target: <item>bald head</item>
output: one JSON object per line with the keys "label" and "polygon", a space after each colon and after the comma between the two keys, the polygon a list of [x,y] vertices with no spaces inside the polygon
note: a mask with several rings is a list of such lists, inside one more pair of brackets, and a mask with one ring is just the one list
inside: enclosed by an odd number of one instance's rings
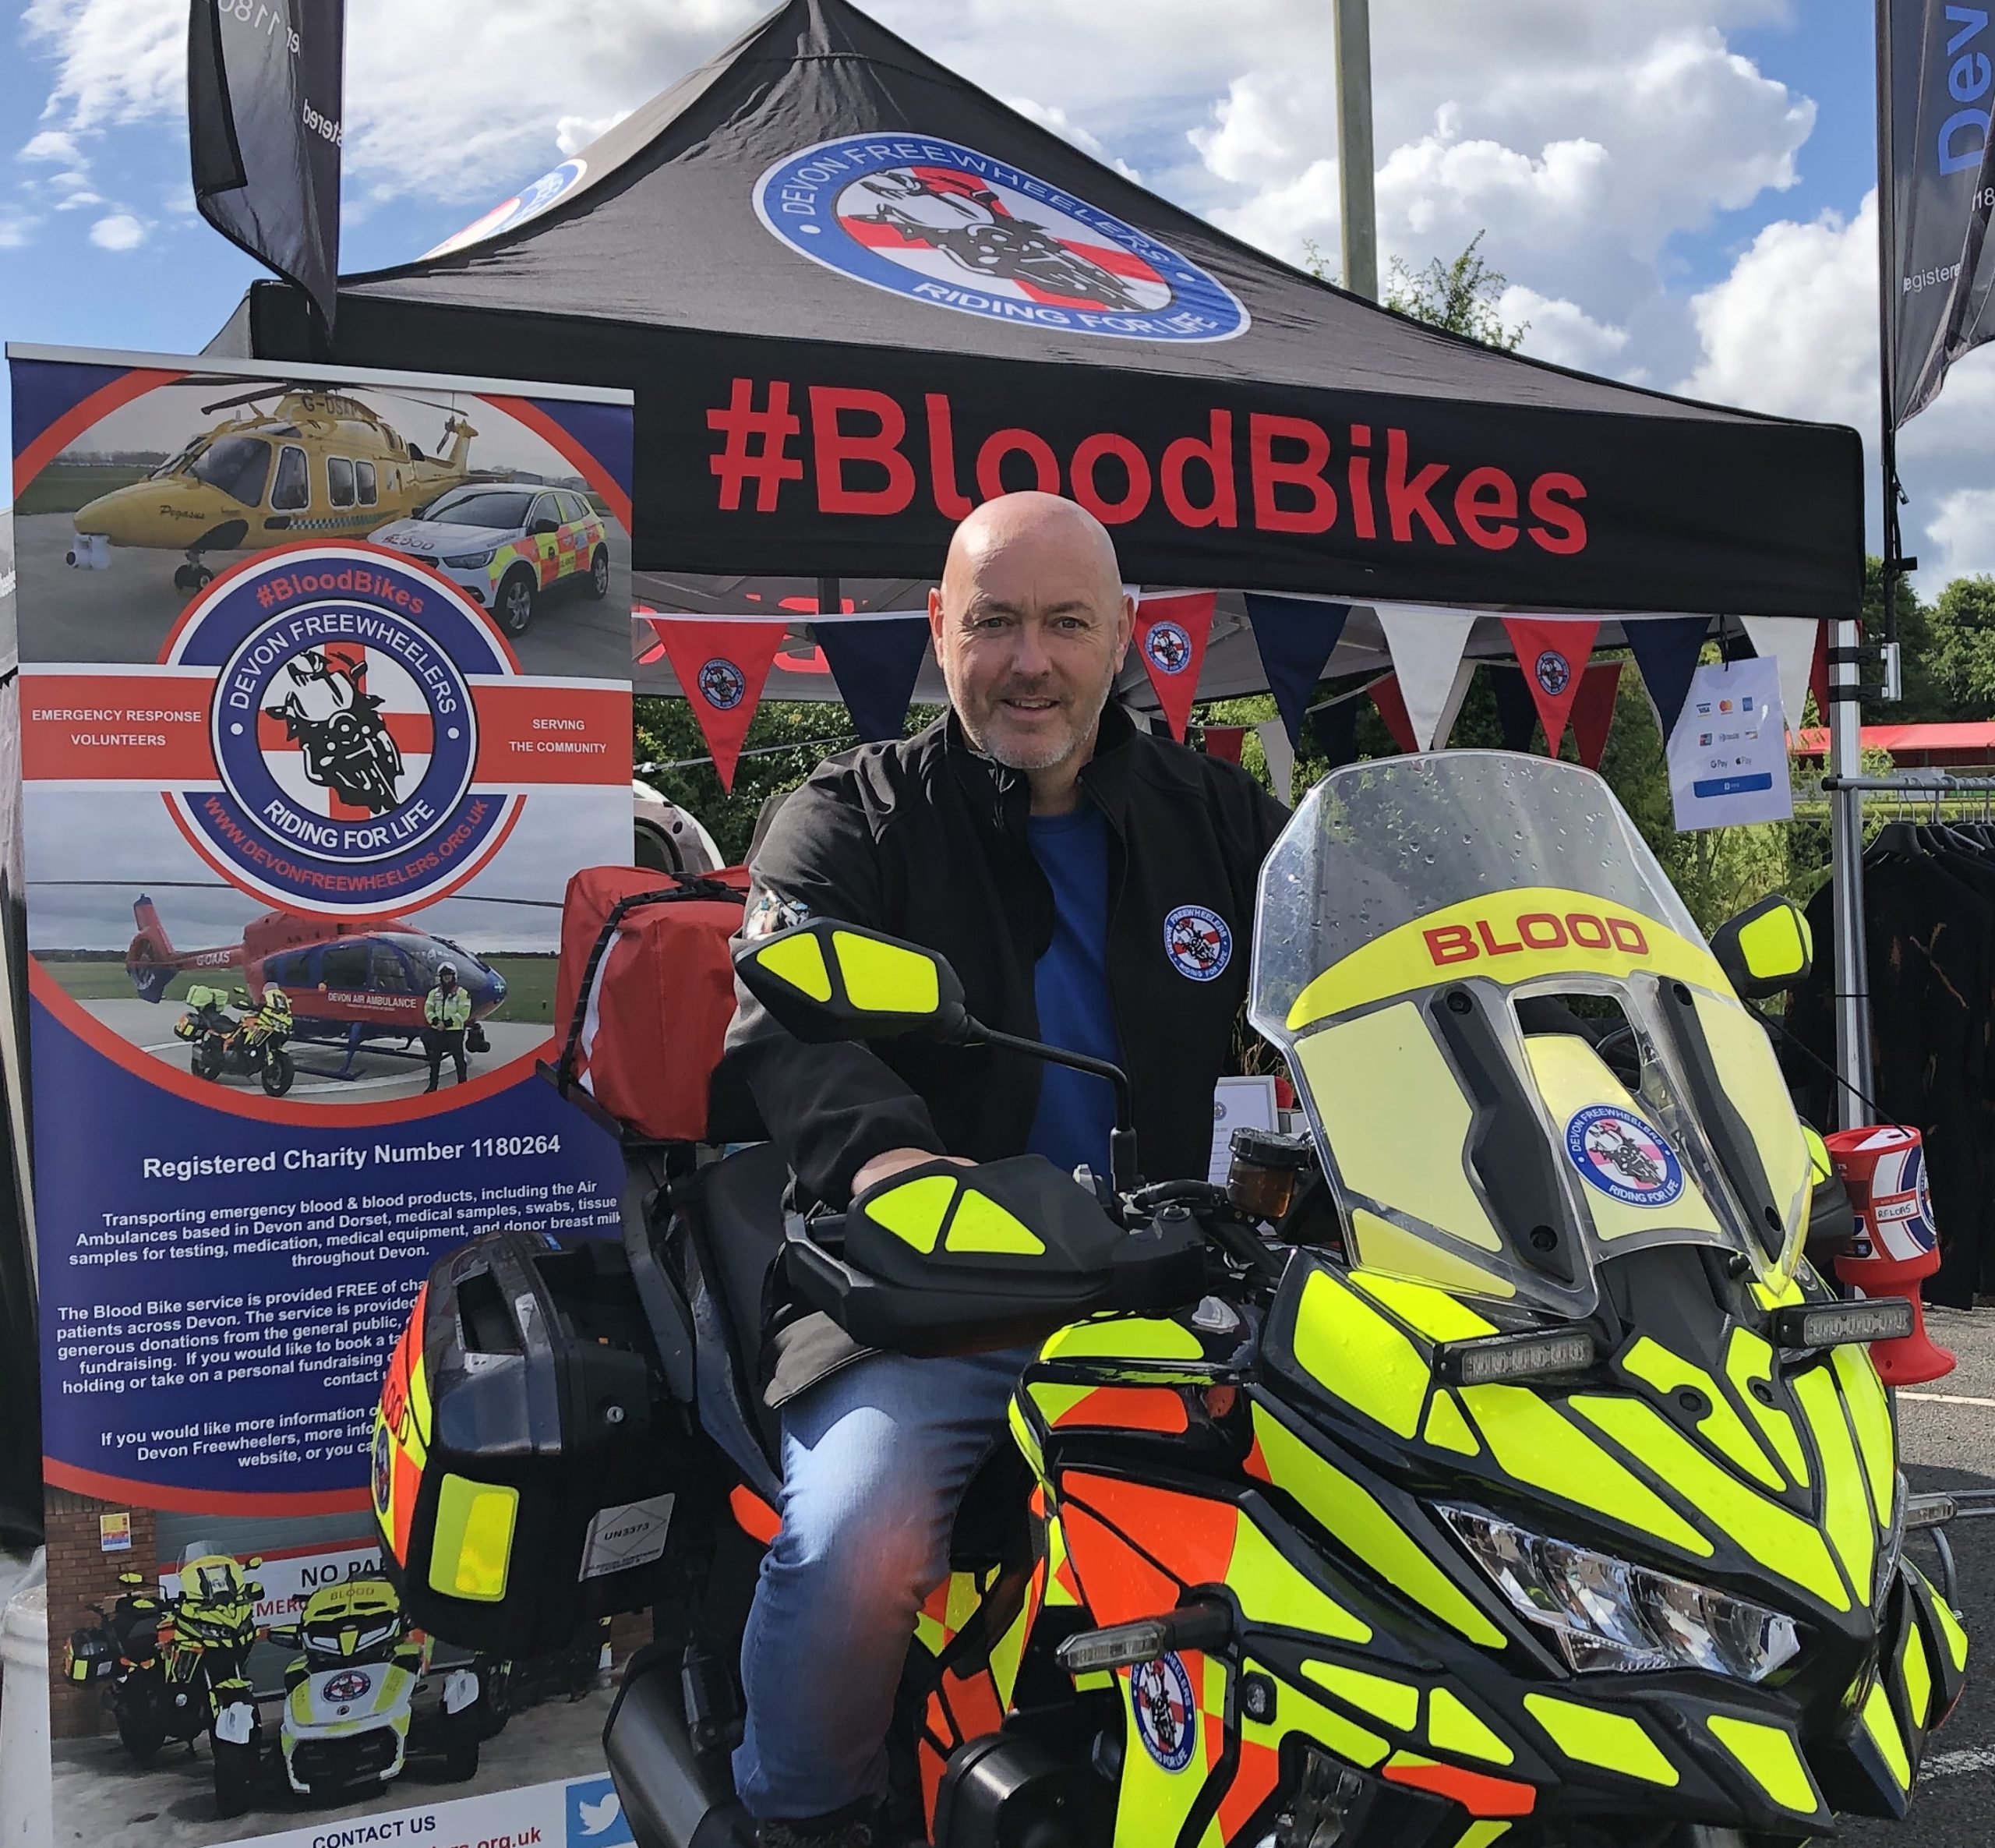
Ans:
{"label": "bald head", "polygon": [[1113,542],[1100,522],[1075,503],[1050,494],[1021,492],[984,502],[963,520],[953,535],[940,588],[930,593],[930,612],[936,651],[952,705],[967,733],[983,751],[1032,778],[1036,811],[1058,812],[1073,805],[1077,773],[1092,753],[1100,714],[1128,645],[1135,607],[1124,595]]}
{"label": "bald head", "polygon": [[980,504],[960,522],[952,538],[942,579],[941,595],[945,607],[955,607],[980,578],[1001,571],[1008,553],[1014,563],[1022,558],[1039,574],[1058,572],[1075,588],[1086,584],[1096,599],[1112,602],[1121,596],[1121,574],[1111,538],[1100,521],[1075,502],[1056,495],[1033,491],[1006,494]]}

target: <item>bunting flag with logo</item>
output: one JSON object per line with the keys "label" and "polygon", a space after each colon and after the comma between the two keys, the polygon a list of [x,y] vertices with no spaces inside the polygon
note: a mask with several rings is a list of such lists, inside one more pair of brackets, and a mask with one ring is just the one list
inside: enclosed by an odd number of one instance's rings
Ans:
{"label": "bunting flag with logo", "polygon": [[1412,754],[1420,748],[1396,675],[1387,675],[1372,683],[1366,690],[1388,730],[1403,753]]}
{"label": "bunting flag with logo", "polygon": [[1313,737],[1326,758],[1329,769],[1334,770],[1357,760],[1356,728],[1362,690],[1310,710],[1308,718]]}
{"label": "bunting flag with logo", "polygon": [[1590,665],[1584,673],[1571,709],[1570,721],[1579,760],[1584,767],[1598,771],[1614,722],[1622,664],[1618,659]]}
{"label": "bunting flag with logo", "polygon": [[898,738],[902,733],[919,673],[930,646],[930,631],[925,620],[906,617],[874,620],[818,622],[812,631],[861,739],[869,743]]}
{"label": "bunting flag with logo", "polygon": [[1703,617],[1673,617],[1627,620],[1623,629],[1665,740],[1672,737],[1697,670],[1709,624]]}
{"label": "bunting flag with logo", "polygon": [[1323,674],[1350,613],[1349,604],[1248,593],[1244,600],[1268,685],[1293,741],[1300,742],[1302,724],[1315,688]]}
{"label": "bunting flag with logo", "polygon": [[1552,755],[1556,756],[1599,625],[1597,620],[1513,617],[1503,618],[1503,626],[1511,641],[1526,687],[1534,705]]}
{"label": "bunting flag with logo", "polygon": [[1757,657],[1775,662],[1786,729],[1797,733],[1816,663],[1824,625],[1808,619],[1746,617],[1741,620]]}
{"label": "bunting flag with logo", "polygon": [[773,658],[786,638],[789,625],[779,622],[714,621],[654,617],[651,619],[708,747],[722,788],[731,792],[736,761],[759,701]]}
{"label": "bunting flag with logo", "polygon": [[1490,684],[1497,710],[1500,736],[1505,749],[1526,753],[1531,749],[1538,723],[1537,708],[1526,685],[1522,669],[1508,663],[1491,663],[1488,667]]}
{"label": "bunting flag with logo", "polygon": [[1216,606],[1216,593],[1208,592],[1142,598],[1137,606],[1133,641],[1176,740],[1185,741]]}
{"label": "bunting flag with logo", "polygon": [[1425,750],[1443,747],[1472,678],[1474,664],[1464,657],[1477,618],[1474,613],[1440,606],[1381,603],[1374,606],[1383,630],[1413,743],[1408,749]]}

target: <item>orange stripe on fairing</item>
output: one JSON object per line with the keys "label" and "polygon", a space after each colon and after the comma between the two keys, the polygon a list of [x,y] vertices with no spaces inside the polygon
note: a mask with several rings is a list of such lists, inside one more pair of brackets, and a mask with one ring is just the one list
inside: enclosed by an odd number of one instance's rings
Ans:
{"label": "orange stripe on fairing", "polygon": [[[1144,1535],[1146,1550],[1185,1585],[1224,1582],[1230,1567],[1240,1517],[1231,1504],[1136,1483],[1069,1471],[1061,1475],[1061,1494],[1070,1512],[1076,1500],[1128,1535]],[[1085,1581],[1088,1571],[1084,1563],[1080,1569]]]}
{"label": "orange stripe on fairing", "polygon": [[780,1521],[774,1511],[747,1486],[737,1484],[729,1493],[729,1506],[736,1523],[743,1532],[765,1546],[772,1544],[780,1528]]}
{"label": "orange stripe on fairing", "polygon": [[1217,1815],[1222,1836],[1231,1842],[1246,1824],[1256,1809],[1274,1792],[1280,1777],[1280,1756],[1276,1748],[1242,1740],[1238,1764],[1233,1781],[1220,1800]]}
{"label": "orange stripe on fairing", "polygon": [[959,1740],[964,1742],[998,1731],[1002,1723],[1002,1709],[987,1670],[980,1668],[965,1677],[950,1671],[945,1672],[941,1687]]}
{"label": "orange stripe on fairing", "polygon": [[925,1739],[919,1742],[917,1753],[922,1790],[924,1825],[932,1835],[937,1796],[945,1765],[942,1756]]}
{"label": "orange stripe on fairing", "polygon": [[1536,1791],[1533,1786],[1399,1754],[1388,1762],[1382,1772],[1386,1780],[1443,1796],[1460,1804],[1477,1818],[1510,1818],[1530,1814],[1534,1807]]}
{"label": "orange stripe on fairing", "polygon": [[1054,1419],[1053,1429],[1084,1426],[1106,1427],[1176,1435],[1188,1430],[1188,1419],[1181,1394],[1173,1389],[1108,1387],[1097,1388]]}
{"label": "orange stripe on fairing", "polygon": [[1063,1518],[1070,1563],[1079,1578],[1082,1597],[1099,1625],[1108,1626],[1170,1613],[1179,1602],[1180,1587],[1115,1534],[1080,1509],[1069,1503]]}

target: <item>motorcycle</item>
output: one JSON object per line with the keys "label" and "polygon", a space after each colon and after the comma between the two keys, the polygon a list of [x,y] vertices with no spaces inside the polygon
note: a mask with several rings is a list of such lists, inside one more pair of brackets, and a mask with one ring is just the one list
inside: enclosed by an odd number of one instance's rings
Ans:
{"label": "motorcycle", "polygon": [[[333,1798],[344,1791],[387,1783],[402,1774],[410,1749],[415,1692],[428,1668],[428,1645],[411,1634],[400,1600],[387,1581],[369,1577],[320,1588],[307,1599],[295,1624],[271,1630],[271,1640],[296,1645],[302,1652],[287,1667],[280,1751],[288,1781],[293,1792],[308,1799]],[[445,1781],[467,1781],[477,1773],[482,1733],[481,1677],[475,1667],[453,1667],[444,1673],[436,1733]]]}
{"label": "motorcycle", "polygon": [[756,1340],[768,1264],[863,1344],[927,1355],[1040,1343],[955,1527],[951,1574],[919,1617],[889,1750],[899,1795],[938,1848],[1270,1844],[1270,1848],[1796,1848],[1845,1814],[1903,1817],[1928,1740],[1960,1698],[1968,1654],[1944,1547],[1936,1587],[1905,1543],[1946,1518],[1945,1498],[1912,1496],[1898,1468],[1892,1410],[1865,1344],[1904,1331],[1908,1304],[1838,1301],[1806,1256],[1849,1235],[1848,1200],[1792,1108],[1764,1026],[1743,1002],[1804,974],[1806,933],[1727,927],[1708,945],[1604,783],[1570,764],[1463,751],[1351,765],[1308,793],[1262,870],[1249,1014],[1294,1075],[1308,1136],[1243,1137],[1227,1184],[1141,1182],[1124,1075],[981,1026],[946,963],[925,951],[821,918],[743,945],[737,973],[796,1037],[816,1042],[920,1033],[948,1044],[998,1044],[1111,1078],[1119,1120],[1105,1183],[1031,1157],[900,1173],[834,1214],[784,1219],[782,1162],[765,1144],[696,1166],[666,1151],[635,1155],[621,1251],[496,1232],[436,1266],[395,1355],[375,1427],[375,1505],[389,1553],[426,1627],[470,1643],[650,1606],[656,1639],[627,1666],[605,1739],[623,1813],[641,1848],[750,1843],[726,1763],[740,1716],[731,1665],[778,1489],[775,1422],[754,1393]]}
{"label": "motorcycle", "polygon": [[178,1592],[148,1592],[139,1574],[121,1573],[118,1582],[126,1588],[108,1614],[93,1604],[99,1625],[73,1634],[68,1645],[66,1674],[77,1685],[101,1684],[122,1744],[137,1765],[145,1767],[169,1739],[192,1744],[204,1734],[210,1737],[216,1806],[224,1819],[241,1814],[250,1806],[261,1758],[260,1719],[245,1665],[259,1634],[254,1609],[262,1588],[229,1556],[196,1551],[180,1567]]}
{"label": "motorcycle", "polygon": [[[196,1076],[215,1082],[227,1076],[256,1076],[267,1094],[280,1097],[288,1092],[295,1077],[295,1066],[286,1048],[291,1027],[290,1012],[258,1008],[246,993],[238,991],[231,998],[221,991],[197,985],[189,989],[187,1012],[175,1023],[174,1034],[192,1046],[190,1067]],[[246,1017],[239,1018],[225,1011],[231,999]]]}

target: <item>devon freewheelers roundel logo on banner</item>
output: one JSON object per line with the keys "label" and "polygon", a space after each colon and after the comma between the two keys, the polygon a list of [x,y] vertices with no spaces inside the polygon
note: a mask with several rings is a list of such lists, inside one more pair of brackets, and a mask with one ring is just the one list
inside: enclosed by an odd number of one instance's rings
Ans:
{"label": "devon freewheelers roundel logo on banner", "polygon": [[182,620],[163,658],[168,665],[214,671],[208,725],[216,778],[168,792],[168,800],[189,841],[231,882],[289,910],[362,917],[419,907],[464,882],[502,842],[522,797],[475,790],[478,734],[471,679],[512,677],[517,670],[483,617],[443,580],[383,550],[358,544],[301,547],[264,557],[217,581]]}
{"label": "devon freewheelers roundel logo on banner", "polygon": [[1208,272],[1133,226],[1022,169],[952,141],[919,135],[853,135],[815,144],[773,164],[757,182],[755,209],[770,232],[802,254],[858,281],[941,308],[1045,330],[1149,341],[1205,342],[1234,338],[1249,325],[1245,308]]}

